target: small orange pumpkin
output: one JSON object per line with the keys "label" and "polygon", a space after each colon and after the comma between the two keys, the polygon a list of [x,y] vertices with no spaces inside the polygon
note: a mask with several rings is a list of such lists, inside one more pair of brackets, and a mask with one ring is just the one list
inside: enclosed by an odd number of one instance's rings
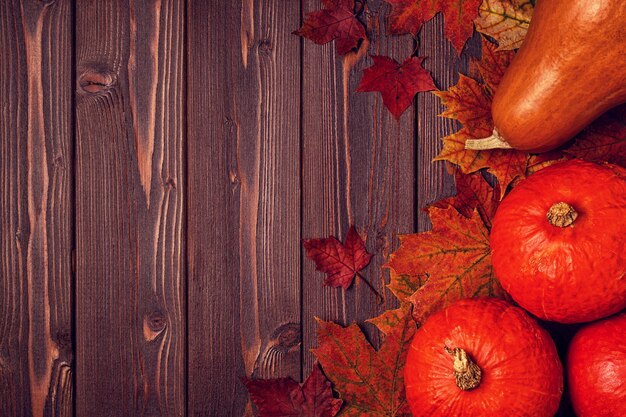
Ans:
{"label": "small orange pumpkin", "polygon": [[626,340],[624,336],[626,332],[626,313],[593,323],[579,331],[571,342],[568,353],[567,366],[568,381],[570,389],[570,395],[575,412],[580,417],[603,417],[626,416]]}
{"label": "small orange pumpkin", "polygon": [[563,386],[562,368],[554,343],[547,332],[522,310],[505,301],[496,299],[464,299],[429,317],[421,328],[417,330],[408,352],[404,376],[407,399],[414,417],[484,417],[519,416],[552,417],[558,408]]}
{"label": "small orange pumpkin", "polygon": [[592,321],[615,313],[626,307],[626,169],[607,164],[600,165],[575,159],[550,166],[521,181],[501,203],[494,218],[490,238],[494,272],[504,288],[520,306],[542,319],[567,323]]}

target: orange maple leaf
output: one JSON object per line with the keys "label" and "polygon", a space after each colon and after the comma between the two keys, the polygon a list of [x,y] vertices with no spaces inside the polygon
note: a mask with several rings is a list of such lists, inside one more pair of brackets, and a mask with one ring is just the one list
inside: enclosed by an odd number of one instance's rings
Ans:
{"label": "orange maple leaf", "polygon": [[470,134],[465,128],[447,137],[443,138],[444,146],[442,150],[435,160],[447,160],[459,166],[463,173],[471,173],[484,168],[496,177],[501,185],[500,198],[503,197],[508,185],[514,181],[517,177],[524,177],[526,170],[526,166],[528,158],[528,154],[520,151],[497,149],[485,151],[477,151],[465,149],[465,142],[469,139],[476,138],[475,134]]}
{"label": "orange maple leaf", "polygon": [[474,20],[478,15],[478,9],[482,0],[459,0],[455,1],[439,0],[384,0],[393,7],[388,17],[387,31],[391,34],[403,34],[408,33],[417,34],[424,23],[434,17],[438,12],[442,12],[444,16],[445,35],[452,43],[459,55],[467,40],[473,34]]}
{"label": "orange maple leaf", "polygon": [[435,91],[432,93],[440,98],[442,103],[446,108],[439,116],[458,120],[472,134],[477,135],[490,134],[493,128],[493,124],[491,114],[491,108],[492,98],[485,86],[472,78],[459,73],[459,79],[456,85],[445,91]]}
{"label": "orange maple leaf", "polygon": [[482,56],[480,60],[471,60],[470,65],[475,79],[482,80],[482,84],[486,89],[490,99],[495,92],[501,81],[506,69],[510,64],[516,53],[510,51],[500,52],[495,45],[483,38],[482,41]]}
{"label": "orange maple leaf", "polygon": [[[400,247],[391,255],[387,265],[391,270],[392,279],[399,277],[406,282],[412,282],[417,289],[412,295],[400,301],[410,301],[414,306],[413,315],[417,321],[422,322],[431,314],[460,299],[481,296],[504,297],[504,293],[492,270],[488,228],[476,209],[468,219],[452,206],[444,208],[432,206],[427,209],[433,225],[432,231],[400,236]],[[406,284],[396,283],[395,287],[406,288]]]}
{"label": "orange maple leaf", "polygon": [[470,173],[485,168],[497,178],[501,186],[501,198],[509,185],[515,178],[525,176],[528,154],[520,151],[499,149],[483,151],[477,151],[465,149],[465,142],[469,139],[483,138],[491,135],[493,128],[491,113],[492,98],[503,74],[505,69],[512,58],[512,52],[496,52],[492,44],[483,39],[483,59],[479,62],[474,64],[475,72],[481,76],[482,82],[461,74],[458,83],[447,91],[437,91],[433,93],[440,97],[446,109],[440,116],[458,120],[465,126],[458,132],[443,138],[444,145],[442,150],[435,160],[446,160],[459,166],[463,173]]}
{"label": "orange maple leaf", "polygon": [[345,403],[341,415],[350,417],[370,416],[409,417],[411,416],[404,394],[403,371],[409,344],[417,328],[409,313],[409,309],[406,307],[386,313],[382,317],[372,320],[386,336],[382,347],[377,351],[371,346],[357,325],[353,324],[345,328],[335,323],[318,320],[318,348],[311,350]]}
{"label": "orange maple leaf", "polygon": [[493,188],[479,172],[468,174],[464,174],[459,171],[455,172],[455,181],[457,193],[456,196],[443,199],[433,204],[434,206],[445,209],[449,206],[453,206],[458,211],[466,217],[471,218],[475,209],[477,210],[486,227],[491,230],[491,223],[500,202],[500,187],[497,182]]}

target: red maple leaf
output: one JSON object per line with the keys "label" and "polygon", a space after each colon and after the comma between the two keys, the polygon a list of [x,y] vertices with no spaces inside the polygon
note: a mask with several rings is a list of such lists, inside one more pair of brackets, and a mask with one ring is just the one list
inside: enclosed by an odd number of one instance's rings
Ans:
{"label": "red maple leaf", "polygon": [[397,120],[401,115],[410,105],[414,97],[418,92],[436,90],[431,74],[420,65],[424,58],[416,57],[410,57],[400,64],[395,60],[385,56],[370,56],[374,61],[373,65],[365,70],[357,91],[362,92],[378,91],[382,94],[383,102]]}
{"label": "red maple leaf", "polygon": [[458,0],[454,1],[444,0],[384,0],[393,6],[388,18],[388,33],[393,34],[403,34],[408,33],[417,34],[424,23],[434,17],[436,13],[442,12],[444,16],[445,33],[459,54],[463,48],[468,38],[472,36],[474,25],[474,20],[479,16],[479,7],[483,0]]}
{"label": "red maple leaf", "polygon": [[293,32],[294,34],[308,38],[317,44],[325,44],[333,40],[337,40],[337,52],[341,55],[345,54],[358,46],[359,41],[366,38],[366,33],[363,24],[358,20],[354,11],[354,0],[323,0],[324,9],[308,13],[301,28]]}
{"label": "red maple leaf", "polygon": [[249,394],[257,409],[259,417],[286,417],[290,416],[311,417],[334,417],[340,410],[342,403],[340,399],[333,398],[330,381],[324,376],[319,365],[315,364],[311,373],[302,386],[291,378],[285,378],[262,380],[256,380],[244,378],[242,380],[248,390]]}
{"label": "red maple leaf", "polygon": [[367,253],[364,241],[359,235],[354,226],[351,226],[346,237],[344,245],[334,236],[328,238],[304,240],[304,246],[307,256],[316,263],[316,269],[327,274],[323,284],[333,287],[341,287],[346,289],[351,285],[354,278],[364,268],[368,265],[373,255]]}

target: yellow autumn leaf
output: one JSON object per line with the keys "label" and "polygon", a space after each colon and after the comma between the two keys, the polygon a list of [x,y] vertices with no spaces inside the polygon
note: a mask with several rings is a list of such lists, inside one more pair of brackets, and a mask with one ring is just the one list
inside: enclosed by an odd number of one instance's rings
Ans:
{"label": "yellow autumn leaf", "polygon": [[530,0],[484,0],[479,10],[479,16],[475,21],[476,30],[495,39],[498,43],[498,50],[510,50],[519,48],[521,45],[527,32],[534,8]]}

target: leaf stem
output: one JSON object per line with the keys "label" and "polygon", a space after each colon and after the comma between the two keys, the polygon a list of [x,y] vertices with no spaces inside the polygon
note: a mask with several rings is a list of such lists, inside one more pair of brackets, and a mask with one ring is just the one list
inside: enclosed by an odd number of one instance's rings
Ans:
{"label": "leaf stem", "polygon": [[377,299],[377,303],[378,305],[382,305],[384,301],[383,297],[372,285],[360,272],[357,272],[356,275],[357,276],[364,282],[375,295]]}

